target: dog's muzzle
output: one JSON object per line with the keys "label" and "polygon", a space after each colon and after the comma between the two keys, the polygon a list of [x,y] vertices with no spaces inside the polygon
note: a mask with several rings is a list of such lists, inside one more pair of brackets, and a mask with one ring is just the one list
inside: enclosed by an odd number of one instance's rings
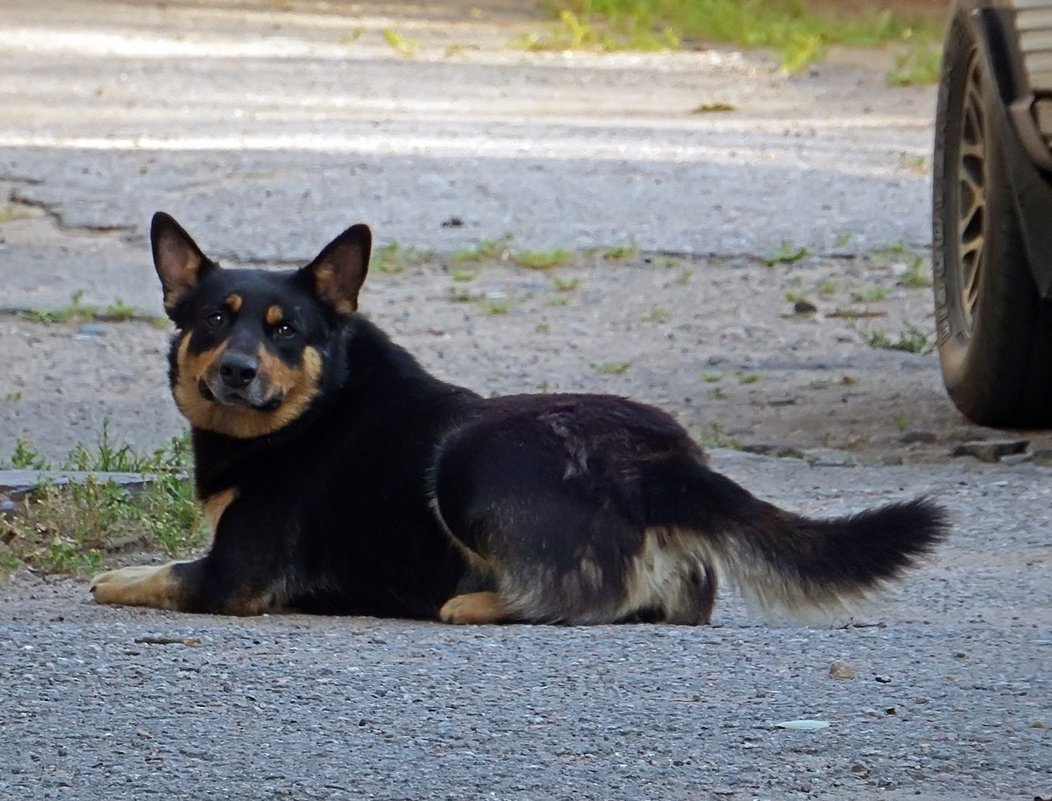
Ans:
{"label": "dog's muzzle", "polygon": [[280,405],[284,398],[284,393],[271,394],[268,383],[260,371],[260,361],[255,355],[228,351],[210,373],[199,381],[198,390],[206,400],[226,405],[247,407],[262,411],[272,411]]}

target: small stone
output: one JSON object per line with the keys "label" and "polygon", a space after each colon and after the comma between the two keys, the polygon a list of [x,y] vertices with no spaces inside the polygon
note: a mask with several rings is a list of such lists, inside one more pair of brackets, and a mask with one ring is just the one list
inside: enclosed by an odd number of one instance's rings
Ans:
{"label": "small stone", "polygon": [[1036,729],[1046,729],[1047,727],[1044,721],[1040,720],[1036,720],[1031,724],[1031,728]]}
{"label": "small stone", "polygon": [[918,696],[913,699],[915,704],[921,705],[926,704],[929,702],[927,698],[923,696]]}
{"label": "small stone", "polygon": [[1052,449],[1037,449],[1032,452],[1033,460],[1036,464],[1048,466],[1052,466]]}
{"label": "small stone", "polygon": [[1000,460],[1002,464],[1008,465],[1012,465],[1024,463],[1031,461],[1034,456],[1030,453],[1018,453],[1016,454],[1011,454],[1004,457]]}
{"label": "small stone", "polygon": [[812,448],[804,452],[804,457],[812,467],[855,467],[858,463],[856,457],[852,454],[834,449],[824,448]]}
{"label": "small stone", "polygon": [[965,442],[958,445],[951,451],[951,456],[972,456],[982,461],[993,463],[1008,455],[1024,453],[1029,445],[1029,441],[1022,439],[1005,439],[1001,440],[985,440]]}
{"label": "small stone", "polygon": [[105,326],[95,323],[86,323],[79,326],[74,339],[79,341],[100,339],[105,336],[107,332]]}
{"label": "small stone", "polygon": [[811,301],[804,299],[800,299],[795,302],[793,308],[794,314],[804,315],[807,314],[813,314],[817,312],[817,306]]}
{"label": "small stone", "polygon": [[855,673],[850,664],[845,661],[840,659],[836,659],[830,664],[829,673],[830,678],[841,680],[852,679],[855,677]]}
{"label": "small stone", "polygon": [[886,684],[892,682],[892,677],[885,675],[878,675],[874,677],[878,683],[882,683]]}
{"label": "small stone", "polygon": [[857,762],[856,764],[852,765],[850,769],[852,774],[859,779],[864,779],[869,777],[871,772],[869,768]]}
{"label": "small stone", "polygon": [[937,436],[934,432],[917,429],[909,429],[902,434],[900,441],[905,444],[932,444],[937,442]]}
{"label": "small stone", "polygon": [[805,455],[803,451],[792,446],[767,443],[752,443],[743,445],[742,450],[743,452],[781,458],[791,458],[804,459]]}

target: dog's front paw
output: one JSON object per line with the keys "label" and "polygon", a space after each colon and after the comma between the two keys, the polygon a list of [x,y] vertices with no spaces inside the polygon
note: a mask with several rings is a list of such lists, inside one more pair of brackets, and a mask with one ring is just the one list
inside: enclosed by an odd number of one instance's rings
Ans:
{"label": "dog's front paw", "polygon": [[497,594],[493,592],[476,592],[458,595],[446,602],[439,611],[439,617],[443,622],[457,624],[472,624],[477,625],[501,622],[509,619],[511,615]]}
{"label": "dog's front paw", "polygon": [[89,589],[97,603],[143,606],[165,609],[179,609],[179,584],[172,572],[173,563],[164,565],[132,566],[109,571],[96,576],[91,582]]}

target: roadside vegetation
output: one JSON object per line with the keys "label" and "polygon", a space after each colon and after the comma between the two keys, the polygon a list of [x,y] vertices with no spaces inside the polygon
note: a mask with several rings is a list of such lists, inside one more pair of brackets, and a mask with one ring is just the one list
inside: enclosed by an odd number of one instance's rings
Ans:
{"label": "roadside vegetation", "polygon": [[189,476],[191,459],[188,436],[173,439],[166,446],[149,453],[136,453],[128,446],[113,443],[108,425],[104,425],[96,445],[77,445],[62,463],[53,465],[41,456],[28,441],[19,440],[13,453],[0,466],[12,469],[142,474],[147,480],[140,485],[126,486],[100,475],[87,477],[83,482],[61,484],[43,481],[0,518],[0,576],[24,566],[40,573],[60,573],[86,577],[99,570],[107,559],[117,559],[122,552],[155,551],[174,557],[186,554],[205,545],[209,534]]}
{"label": "roadside vegetation", "polygon": [[830,46],[874,47],[893,46],[899,48],[895,66],[887,78],[893,84],[933,82],[937,76],[942,22],[928,17],[906,18],[876,5],[868,10],[850,14],[838,13],[834,3],[809,3],[802,0],[546,0],[543,4],[558,20],[547,33],[531,37],[520,45],[537,50],[591,49],[604,51],[676,49],[688,44],[719,43],[771,49],[777,53],[782,67],[794,72],[823,59]]}

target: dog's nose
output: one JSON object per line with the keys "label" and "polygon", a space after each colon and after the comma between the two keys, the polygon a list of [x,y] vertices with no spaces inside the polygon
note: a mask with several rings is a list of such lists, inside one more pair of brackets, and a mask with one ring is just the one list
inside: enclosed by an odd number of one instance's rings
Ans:
{"label": "dog's nose", "polygon": [[220,363],[219,370],[220,376],[226,385],[234,389],[241,389],[247,386],[258,374],[259,364],[258,359],[250,354],[234,353],[229,353],[224,355]]}

